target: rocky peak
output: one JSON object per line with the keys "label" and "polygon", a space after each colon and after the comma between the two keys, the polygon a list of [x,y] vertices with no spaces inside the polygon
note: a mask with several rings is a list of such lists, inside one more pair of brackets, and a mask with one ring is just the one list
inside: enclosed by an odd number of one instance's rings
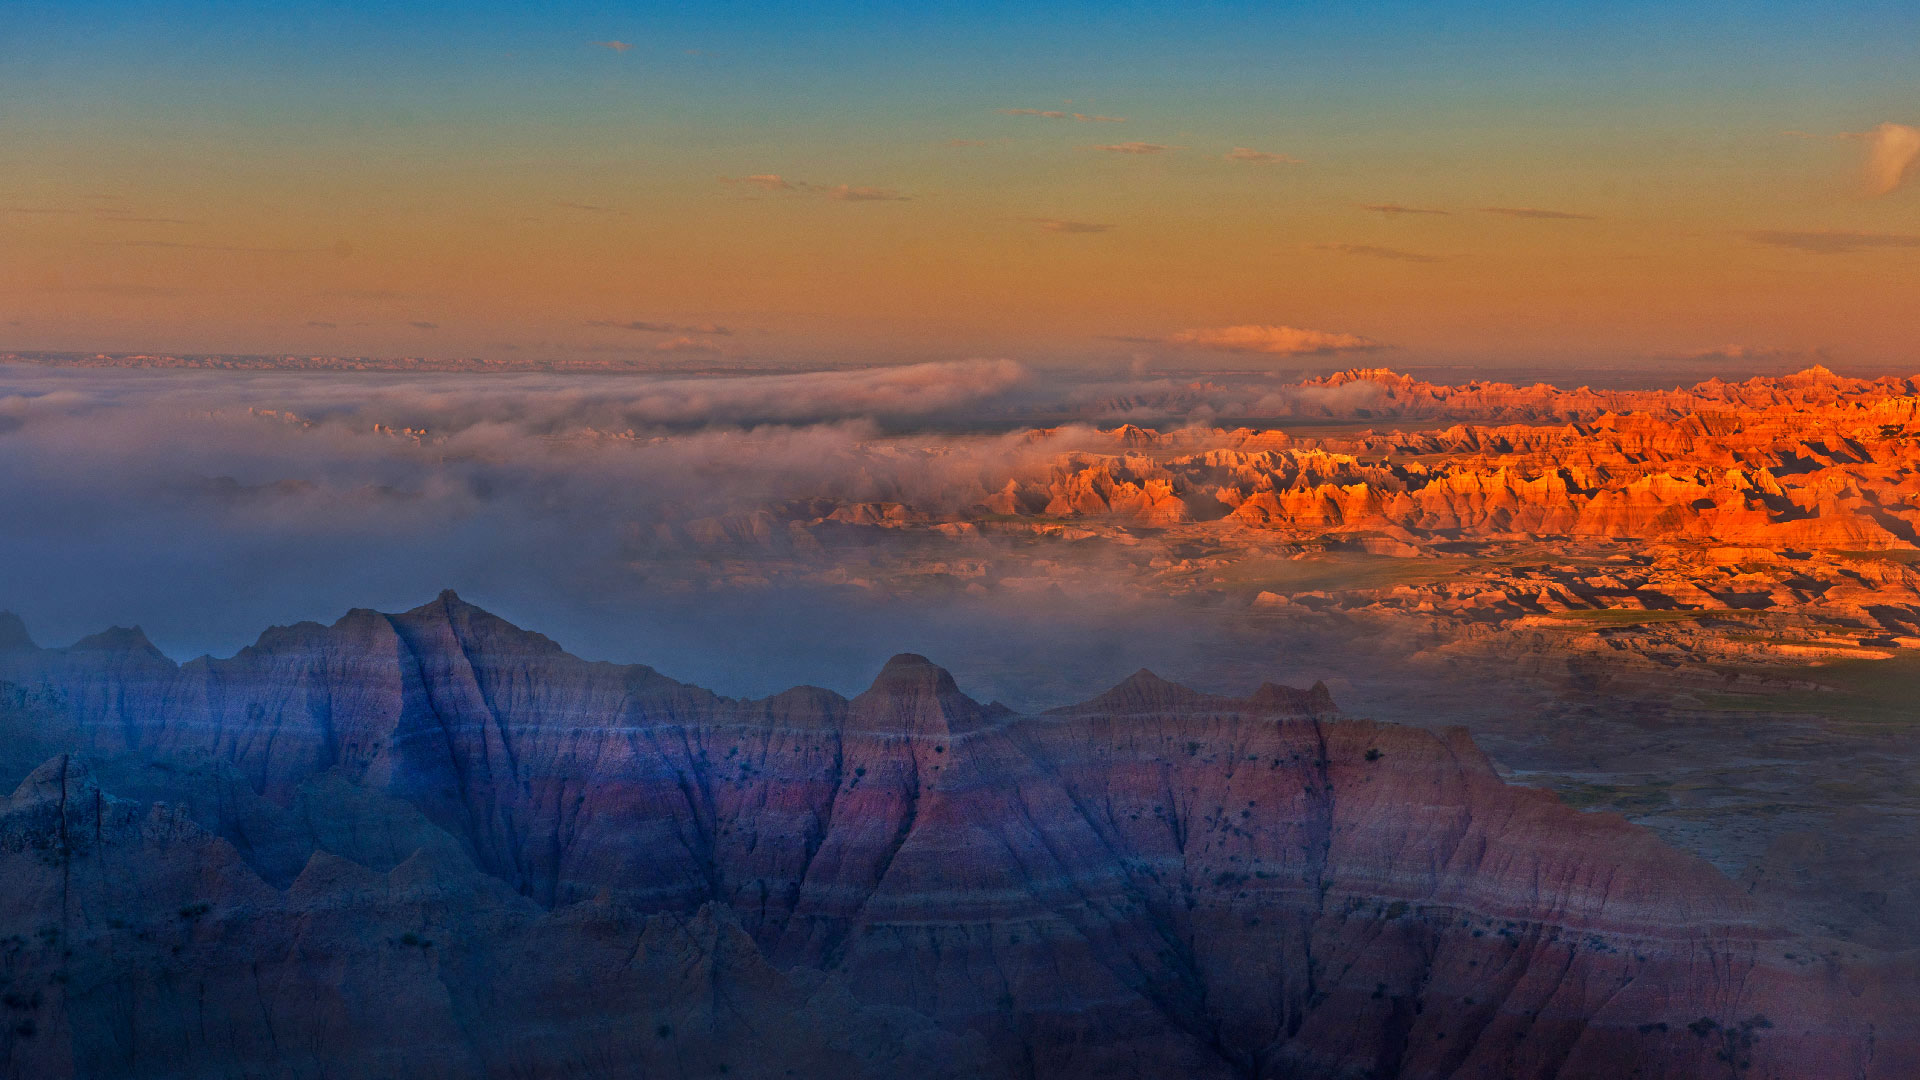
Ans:
{"label": "rocky peak", "polygon": [[989,718],[981,706],[959,690],[950,673],[919,654],[903,653],[890,658],[868,690],[853,699],[851,721],[855,729],[876,732],[934,735],[963,733],[983,726]]}
{"label": "rocky peak", "polygon": [[110,653],[129,654],[161,661],[168,660],[150,641],[139,626],[129,627],[116,626],[80,639],[64,651],[71,653]]}
{"label": "rocky peak", "polygon": [[1338,708],[1324,682],[1316,681],[1311,688],[1305,690],[1274,683],[1263,683],[1246,701],[1254,710],[1292,715],[1321,715],[1336,712]]}
{"label": "rocky peak", "polygon": [[9,611],[0,611],[0,651],[25,650],[32,650],[37,648],[24,623],[17,615]]}
{"label": "rocky peak", "polygon": [[1086,702],[1053,710],[1053,714],[1066,715],[1096,713],[1115,715],[1158,714],[1206,707],[1215,701],[1213,697],[1169,681],[1143,667],[1106,692]]}
{"label": "rocky peak", "polygon": [[557,643],[541,634],[524,629],[478,606],[464,600],[451,589],[445,589],[432,601],[394,617],[395,623],[419,633],[424,630],[435,636],[446,634],[463,643],[477,645],[486,650],[514,651],[558,654],[564,651]]}

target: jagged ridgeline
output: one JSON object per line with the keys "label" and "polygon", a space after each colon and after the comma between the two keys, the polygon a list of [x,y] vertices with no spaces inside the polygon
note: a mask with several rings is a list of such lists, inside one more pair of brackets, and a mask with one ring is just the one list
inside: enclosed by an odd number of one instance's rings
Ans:
{"label": "jagged ridgeline", "polygon": [[448,593],[417,610],[272,629],[232,659],[173,664],[136,631],[111,630],[64,649],[39,649],[16,620],[0,621],[0,765],[17,788],[0,806],[0,1070],[8,1077],[553,1077],[1909,1077],[1920,1074],[1915,963],[1781,930],[1714,869],[1612,815],[1576,813],[1545,792],[1504,785],[1469,739],[1341,717],[1325,690],[1267,686],[1246,699],[1199,694],[1142,672],[1091,701],[1031,717],[973,701],[926,658],[897,656],[857,698],[805,686],[760,701],[724,698],[642,667],[587,662]]}

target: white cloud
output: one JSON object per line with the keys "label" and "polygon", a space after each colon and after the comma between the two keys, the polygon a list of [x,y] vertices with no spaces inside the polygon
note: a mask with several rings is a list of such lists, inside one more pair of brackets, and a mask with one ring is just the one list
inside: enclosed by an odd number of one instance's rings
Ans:
{"label": "white cloud", "polygon": [[1875,195],[1889,194],[1900,187],[1920,171],[1915,169],[1916,162],[1920,160],[1920,128],[1894,123],[1884,123],[1864,134],[1870,146],[1864,175],[1869,192]]}
{"label": "white cloud", "polygon": [[1252,324],[1217,328],[1191,329],[1171,335],[1164,339],[1169,344],[1220,351],[1291,355],[1373,350],[1383,347],[1381,343],[1357,335],[1277,325]]}

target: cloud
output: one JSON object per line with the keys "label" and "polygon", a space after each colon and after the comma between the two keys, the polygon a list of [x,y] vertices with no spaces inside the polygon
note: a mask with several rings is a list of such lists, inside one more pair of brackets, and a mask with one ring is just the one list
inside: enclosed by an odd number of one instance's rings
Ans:
{"label": "cloud", "polygon": [[1419,263],[1432,263],[1442,261],[1440,257],[1379,246],[1338,243],[1318,243],[1310,246],[1314,249],[1354,256]]}
{"label": "cloud", "polygon": [[94,283],[69,286],[43,286],[39,291],[54,292],[76,292],[133,299],[161,297],[174,297],[188,295],[195,291],[186,287],[123,283]]}
{"label": "cloud", "polygon": [[768,191],[781,191],[816,195],[839,201],[865,202],[888,201],[908,201],[911,197],[891,188],[842,184],[825,185],[799,180],[790,180],[779,174],[768,173],[737,177],[720,176],[721,183],[755,187]]}
{"label": "cloud", "polygon": [[954,148],[968,148],[983,147],[996,144],[999,140],[974,139],[962,138],[952,138],[944,141],[943,145]]}
{"label": "cloud", "polygon": [[1095,145],[1091,149],[1107,152],[1134,155],[1153,155],[1167,152],[1176,148],[1167,145],[1137,141],[1130,141],[1115,144]]}
{"label": "cloud", "polygon": [[434,322],[421,320],[417,320],[409,323],[413,327],[424,330],[434,330],[439,328],[438,324]]}
{"label": "cloud", "polygon": [[999,109],[1002,115],[1035,117],[1057,120],[1071,120],[1083,123],[1124,123],[1126,118],[1053,110],[1039,110],[1027,108]]}
{"label": "cloud", "polygon": [[1257,353],[1276,355],[1296,355],[1375,350],[1384,347],[1381,343],[1355,335],[1277,325],[1240,325],[1228,327],[1186,330],[1161,339],[1168,344],[1219,351]]}
{"label": "cloud", "polygon": [[683,335],[658,342],[654,347],[655,351],[675,353],[690,353],[717,354],[721,351],[719,347],[709,342],[699,340],[693,337]]}
{"label": "cloud", "polygon": [[338,328],[335,322],[320,320],[309,320],[305,325],[310,328],[325,329],[329,329]]}
{"label": "cloud", "polygon": [[1086,222],[1057,219],[1030,219],[1042,230],[1050,232],[1068,234],[1090,234],[1107,232],[1114,228],[1112,224]]}
{"label": "cloud", "polygon": [[1300,164],[1301,160],[1284,154],[1262,151],[1245,147],[1236,147],[1223,156],[1225,160],[1262,165],[1291,164]]}
{"label": "cloud", "polygon": [[736,178],[723,176],[720,179],[722,183],[752,186],[771,191],[784,190],[794,190],[796,186],[778,174],[755,174]]}
{"label": "cloud", "polygon": [[1734,343],[1709,348],[1680,352],[1674,355],[1677,359],[1694,361],[1717,360],[1756,360],[1769,359],[1790,355],[1788,350],[1770,347],[1758,347]]}
{"label": "cloud", "polygon": [[1359,208],[1391,216],[1406,215],[1427,215],[1450,216],[1452,212],[1447,210],[1432,208],[1416,207],[1389,203],[1387,204],[1361,204]]}
{"label": "cloud", "polygon": [[326,291],[313,294],[316,298],[327,299],[342,299],[360,301],[387,301],[432,299],[434,294],[382,289],[351,289]]}
{"label": "cloud", "polygon": [[727,327],[710,324],[693,325],[659,322],[643,321],[621,322],[602,320],[592,320],[586,324],[595,327],[613,328],[652,333],[675,334],[700,334],[722,336],[730,335],[732,331]]}
{"label": "cloud", "polygon": [[334,251],[330,248],[266,247],[216,244],[210,243],[148,239],[106,241],[107,246],[134,248],[174,250],[193,250],[229,253],[267,254],[309,254]]}
{"label": "cloud", "polygon": [[145,216],[137,216],[131,211],[113,208],[102,208],[93,212],[102,220],[117,223],[136,224],[190,225],[196,222],[185,219]]}
{"label": "cloud", "polygon": [[905,201],[911,198],[892,189],[864,186],[853,186],[843,184],[821,191],[826,197],[843,201]]}
{"label": "cloud", "polygon": [[1564,211],[1526,207],[1483,207],[1480,212],[1517,218],[1541,220],[1596,220],[1593,215]]}
{"label": "cloud", "polygon": [[624,53],[634,47],[631,43],[615,39],[615,40],[596,41],[591,44],[619,53]]}
{"label": "cloud", "polygon": [[1864,134],[1869,143],[1869,153],[1865,168],[1866,181],[1869,192],[1874,195],[1890,194],[1919,172],[1913,167],[1920,158],[1920,128],[1891,123],[1884,123]]}
{"label": "cloud", "polygon": [[616,208],[565,200],[556,200],[554,206],[590,213],[621,216],[629,216],[628,211]]}
{"label": "cloud", "polygon": [[1820,254],[1837,254],[1864,250],[1887,249],[1920,248],[1920,235],[1843,231],[1758,231],[1747,234],[1754,242]]}

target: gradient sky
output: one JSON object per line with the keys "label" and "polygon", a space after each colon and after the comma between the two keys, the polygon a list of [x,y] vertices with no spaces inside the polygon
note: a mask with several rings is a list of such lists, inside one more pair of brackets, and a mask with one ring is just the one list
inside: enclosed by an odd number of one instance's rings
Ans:
{"label": "gradient sky", "polygon": [[1192,354],[1159,341],[1196,329],[1266,323],[1351,335],[1392,346],[1380,362],[1635,363],[1727,350],[1730,371],[1773,351],[1824,352],[1831,363],[1920,368],[1920,177],[1874,195],[1865,168],[1879,125],[1920,125],[1920,5],[1891,3],[1381,4],[1207,4],[893,5],[415,3],[251,4],[8,0],[0,9],[0,348],[882,361],[996,355],[1097,365]]}

